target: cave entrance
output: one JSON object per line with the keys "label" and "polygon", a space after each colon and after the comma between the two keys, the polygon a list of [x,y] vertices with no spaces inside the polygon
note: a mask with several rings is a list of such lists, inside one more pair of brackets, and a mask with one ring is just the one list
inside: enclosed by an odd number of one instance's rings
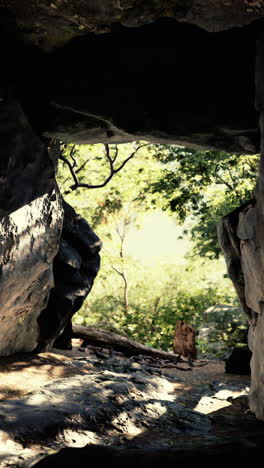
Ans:
{"label": "cave entrance", "polygon": [[[65,145],[60,147],[58,180],[63,196],[84,218],[88,219],[103,242],[101,269],[92,293],[74,318],[75,324],[94,326],[118,333],[143,344],[167,351],[174,351],[191,358],[200,358],[227,359],[232,349],[236,348],[226,365],[227,371],[244,374],[250,373],[249,363],[250,353],[247,347],[247,319],[226,272],[226,266],[217,236],[217,224],[221,218],[253,198],[258,167],[258,156],[230,154],[224,152],[193,150],[173,145],[154,145],[143,141],[120,145],[89,145],[85,146]],[[195,327],[197,351],[193,342],[189,350],[172,343],[176,324],[179,320]],[[60,264],[57,275],[55,267],[55,281],[62,269]],[[63,341],[61,337],[56,345],[60,347]]]}
{"label": "cave entrance", "polygon": [[[153,170],[147,171],[148,155],[143,165],[127,175],[124,191],[128,190],[130,182],[143,174],[148,186],[130,200],[138,204],[136,210],[124,213],[123,221],[116,223],[116,234],[119,238],[119,250],[109,266],[117,287],[111,295],[104,286],[104,300],[94,303],[94,310],[109,310],[116,315],[115,326],[121,324],[127,333],[149,334],[148,345],[164,342],[161,310],[169,316],[181,307],[183,293],[189,303],[189,315],[194,318],[198,305],[207,305],[204,289],[195,303],[189,293],[202,277],[189,279],[189,288],[177,295],[167,260],[160,270],[168,279],[166,287],[155,286],[150,274],[146,278],[141,274],[138,261],[132,261],[133,275],[141,278],[134,291],[137,300],[149,281],[149,303],[145,298],[131,307],[128,278],[124,269],[125,259],[124,248],[125,234],[132,220],[136,221],[142,201],[163,208],[164,199],[172,210],[184,219],[186,206],[198,213],[202,221],[199,226],[192,224],[186,227],[197,242],[196,248],[217,256],[217,248],[210,244],[210,216],[218,216],[221,191],[230,195],[228,201],[233,210],[236,196],[245,202],[242,211],[235,210],[221,223],[221,240],[227,249],[228,273],[236,285],[241,304],[254,325],[259,324],[255,334],[257,351],[262,349],[262,302],[259,295],[263,282],[257,281],[257,294],[252,284],[256,276],[248,274],[246,293],[241,275],[241,253],[250,260],[262,245],[262,184],[258,186],[257,201],[248,198],[252,188],[246,184],[242,189],[236,184],[254,171],[254,155],[259,152],[260,135],[254,101],[255,46],[260,24],[218,33],[209,33],[193,26],[163,20],[141,28],[126,29],[115,24],[111,32],[98,36],[88,34],[46,54],[41,48],[12,45],[12,63],[18,63],[23,72],[7,74],[7,78],[15,76],[15,98],[4,95],[1,99],[2,172],[3,182],[1,187],[3,244],[1,315],[1,353],[6,355],[18,351],[40,352],[49,349],[56,339],[66,348],[72,333],[70,318],[78,311],[91,287],[99,268],[100,240],[77,211],[83,208],[81,199],[76,211],[60,197],[54,176],[54,169],[46,151],[51,139],[70,142],[70,147],[50,149],[51,159],[60,158],[70,171],[70,189],[76,193],[83,183],[81,169],[87,168],[85,160],[78,166],[74,144],[102,143],[111,174],[119,175],[117,142],[139,142],[142,150],[135,146],[133,151],[139,153],[151,142],[153,157],[167,175],[152,182]],[[82,371],[66,390],[64,381],[19,401],[2,403],[4,427],[16,433],[17,440],[34,444],[40,434],[48,444],[62,440],[70,445],[92,442],[119,444],[125,449],[131,449],[150,440],[177,448],[178,461],[183,439],[202,448],[202,457],[207,454],[209,442],[213,440],[212,453],[217,456],[228,441],[227,453],[233,443],[239,448],[262,442],[263,426],[246,412],[243,399],[230,406],[240,412],[225,439],[222,431],[231,419],[227,413],[207,415],[189,411],[204,405],[198,394],[195,406],[186,395],[180,395],[183,408],[174,401],[173,375],[164,381],[161,370],[149,358],[144,361],[114,358],[97,349],[97,357],[85,362],[80,355],[73,365]],[[107,219],[125,207],[115,185],[108,197],[97,202],[95,195],[88,204],[97,203],[91,223],[106,228]],[[261,351],[255,354],[252,407],[258,417],[263,419],[263,402],[258,372],[262,364]],[[190,362],[167,353],[167,361],[175,360],[176,370],[189,372]],[[223,187],[215,197],[209,180],[214,177],[223,178]],[[90,172],[96,176],[102,157],[91,150],[91,158],[96,164]],[[175,180],[175,160],[186,177],[190,177],[191,184],[187,184],[182,176]],[[209,388],[209,399],[226,390],[224,386]],[[177,276],[177,289],[184,281],[183,268]],[[203,157],[194,154],[201,148],[208,149]],[[168,154],[160,147],[161,142],[170,146]],[[37,365],[50,364],[41,355]],[[216,288],[208,286],[206,293],[213,296]],[[145,329],[141,319],[144,314],[149,317]],[[122,289],[122,310],[117,292]],[[130,162],[130,154],[124,154],[123,161]],[[206,187],[205,196],[201,191],[202,180]],[[110,241],[113,234],[109,231],[104,235]],[[120,443],[120,433],[129,435]],[[104,438],[97,438],[98,426]],[[32,434],[32,420],[34,427],[42,426]],[[181,293],[180,301],[170,308]],[[30,424],[23,424],[25,414]],[[211,191],[213,198],[206,208]],[[185,455],[190,449],[188,444],[184,448]],[[263,271],[252,267],[255,274]],[[80,441],[80,430],[85,437]],[[105,285],[109,276],[105,272]],[[68,407],[69,399],[74,409]]]}

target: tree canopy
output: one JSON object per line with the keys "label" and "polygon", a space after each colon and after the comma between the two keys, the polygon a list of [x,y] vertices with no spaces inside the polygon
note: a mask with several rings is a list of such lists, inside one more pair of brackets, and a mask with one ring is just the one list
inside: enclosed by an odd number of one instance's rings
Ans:
{"label": "tree canopy", "polygon": [[194,253],[211,258],[218,258],[221,252],[217,238],[216,224],[221,218],[245,202],[254,197],[258,160],[258,155],[239,155],[213,151],[198,151],[170,145],[157,147],[156,157],[163,165],[164,169],[162,176],[149,187],[150,193],[158,193],[162,199],[163,209],[176,213],[179,221],[184,222],[186,218],[192,216],[193,222],[190,231],[194,246]]}
{"label": "tree canopy", "polygon": [[[104,188],[109,184],[106,190],[102,192],[92,219],[92,224],[97,226],[101,219],[118,212],[129,202],[136,209],[147,210],[156,207],[176,216],[178,222],[183,223],[189,218],[189,227],[185,231],[185,235],[190,231],[193,242],[193,253],[207,258],[218,258],[221,253],[217,238],[216,224],[221,218],[245,202],[254,197],[254,190],[256,178],[258,159],[258,155],[239,155],[213,151],[197,151],[173,145],[155,145],[142,142],[137,142],[127,145],[91,145],[85,149],[73,146],[65,146],[61,159],[70,172],[63,182],[63,192],[67,194],[76,189],[79,195],[82,188]],[[120,179],[115,176],[126,167],[126,187],[120,187]],[[133,159],[133,165],[128,163]]]}

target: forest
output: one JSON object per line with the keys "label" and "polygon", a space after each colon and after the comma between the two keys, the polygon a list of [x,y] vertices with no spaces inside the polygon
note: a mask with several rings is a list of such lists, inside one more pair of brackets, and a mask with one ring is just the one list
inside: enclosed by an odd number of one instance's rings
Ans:
{"label": "forest", "polygon": [[[239,304],[231,282],[226,273],[226,266],[217,238],[217,224],[220,219],[242,204],[253,198],[256,181],[258,156],[231,154],[214,151],[203,151],[172,145],[156,145],[140,141],[132,143],[115,145],[60,145],[57,180],[63,196],[90,225],[103,242],[100,271],[91,293],[81,309],[73,318],[76,325],[96,325],[109,331],[113,331],[151,347],[171,351],[176,321],[181,320],[194,327],[199,356],[222,358],[225,350],[239,344],[248,324]],[[212,329],[210,335],[199,332],[208,328]],[[221,342],[223,346],[213,347],[215,342]],[[215,310],[217,315],[204,312]],[[217,313],[217,307],[221,309],[221,313]]]}

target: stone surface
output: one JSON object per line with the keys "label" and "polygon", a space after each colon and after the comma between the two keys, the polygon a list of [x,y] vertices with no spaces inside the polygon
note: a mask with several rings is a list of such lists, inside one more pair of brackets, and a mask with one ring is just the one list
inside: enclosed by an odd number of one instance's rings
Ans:
{"label": "stone surface", "polygon": [[0,195],[0,321],[0,355],[7,355],[21,350],[32,351],[38,343],[39,333],[38,317],[48,301],[50,289],[53,285],[53,260],[58,250],[59,239],[61,232],[63,212],[59,193],[56,188],[54,169],[44,145],[32,130],[19,104],[10,97],[4,102],[0,102],[0,138],[1,142],[0,153],[0,176],[1,180]]}
{"label": "stone surface", "polygon": [[[46,58],[45,69],[41,69],[37,80],[28,79],[28,96],[26,87],[22,90],[29,107],[35,118],[34,102],[30,103],[32,93],[38,96],[43,88],[47,96],[45,121],[41,122],[41,131],[50,136],[77,143],[119,143],[143,139],[157,143],[176,143],[197,148],[209,148],[249,154],[256,153],[259,148],[259,134],[257,116],[254,106],[254,72],[256,31],[252,29],[233,30],[212,35],[193,26],[180,24],[173,21],[165,20],[137,29],[115,28],[113,32],[95,37],[91,34],[74,40]],[[112,67],[113,56],[118,66]],[[180,66],[180,73],[171,72]],[[75,73],[81,66],[82,74]],[[228,68],[229,74],[223,73]]]}
{"label": "stone surface", "polygon": [[191,359],[197,359],[197,354],[195,340],[195,331],[193,326],[187,324],[182,321],[177,321],[176,324],[175,332],[173,340],[173,350],[175,354],[179,354],[183,356],[187,357]]}
{"label": "stone surface", "polygon": [[[175,143],[201,148],[209,148],[249,154],[255,154],[259,149],[258,115],[254,107],[254,87],[255,43],[261,29],[261,23],[252,23],[254,15],[247,13],[245,5],[224,5],[204,0],[197,5],[188,1],[183,8],[182,2],[168,1],[165,8],[162,2],[139,3],[132,0],[126,4],[106,1],[104,6],[97,2],[59,2],[50,3],[45,0],[31,2],[7,0],[2,4],[16,13],[17,24],[5,18],[3,8],[0,24],[4,44],[3,51],[6,79],[13,84],[31,122],[40,133],[67,141],[79,143],[109,143],[124,142],[142,139],[159,143]],[[226,28],[230,28],[230,10],[235,11],[234,26],[251,23],[249,26],[213,33],[171,18],[183,19],[188,17],[188,23],[196,23],[195,17],[206,17],[209,23],[224,21],[220,14],[221,8],[226,21]],[[50,53],[45,53],[41,46],[41,36],[49,37],[45,27],[60,35],[61,21],[64,25],[68,20],[76,33],[76,28],[82,36],[70,40],[74,35],[70,29],[63,40]],[[108,27],[108,33],[97,35],[89,27],[89,21],[99,26]],[[134,18],[133,28],[123,27],[122,15]],[[240,7],[245,14],[245,21],[241,21],[238,14]],[[85,23],[88,27],[80,31],[80,21]],[[28,34],[29,44],[20,39]]]}
{"label": "stone surface", "polygon": [[65,0],[56,0],[52,2],[45,0],[1,0],[0,8],[9,10],[17,16],[19,25],[25,37],[44,48],[52,48],[64,43],[74,36],[84,34],[90,31],[99,32],[104,32],[110,29],[112,25],[118,23],[130,27],[137,27],[153,22],[159,18],[170,17],[182,22],[188,22],[213,32],[235,27],[244,26],[257,20],[263,18],[263,1],[237,0],[230,2],[206,0],[168,0],[164,1],[160,0],[114,0],[85,0],[76,0],[72,2]]}
{"label": "stone surface", "polygon": [[[49,353],[33,357],[17,356],[18,361],[12,358],[12,368],[21,373],[21,380],[26,377],[26,387],[30,388],[30,380],[34,380],[36,390],[27,394],[25,390],[19,397],[9,395],[1,404],[0,427],[0,466],[32,467],[39,459],[64,447],[81,448],[89,444],[104,446],[112,446],[116,449],[129,452],[150,450],[155,451],[177,449],[188,453],[196,450],[208,453],[233,447],[258,447],[259,439],[263,440],[263,423],[257,421],[253,415],[247,412],[248,408],[247,398],[249,379],[245,377],[228,377],[223,373],[224,367],[221,362],[220,369],[216,370],[215,363],[208,361],[208,367],[195,367],[193,373],[166,368],[159,370],[155,361],[142,359],[136,362],[114,353],[111,358],[96,356],[97,351],[82,352],[80,357],[70,357],[73,351],[66,351],[55,354]],[[40,376],[43,380],[44,374],[50,382],[44,386],[39,383]],[[33,370],[28,368],[27,364],[32,359]],[[2,376],[3,385],[6,381],[6,376]],[[78,451],[75,465],[79,463]],[[5,358],[5,362],[11,362],[11,358]]]}
{"label": "stone surface", "polygon": [[256,73],[256,106],[260,114],[261,142],[261,153],[258,178],[255,193],[256,198],[229,215],[222,220],[219,226],[219,237],[226,258],[229,274],[239,295],[241,304],[248,317],[250,325],[249,338],[249,346],[252,352],[251,365],[251,372],[252,380],[250,396],[250,406],[258,418],[264,419],[264,402],[263,398],[264,392],[263,377],[264,373],[263,364],[264,360],[263,339],[264,334],[263,323],[263,313],[264,295],[263,291],[264,269],[263,257],[264,249],[263,241],[264,223],[264,213],[263,209],[264,197],[264,145],[264,119],[263,115],[264,103],[264,91],[263,87],[264,77],[264,41],[259,39],[257,50]]}
{"label": "stone surface", "polygon": [[49,301],[46,308],[42,312],[39,317],[40,335],[39,343],[37,349],[39,351],[47,350],[54,344],[54,340],[57,338],[55,346],[64,349],[71,348],[71,339],[72,335],[71,320],[73,314],[79,310],[92,287],[94,279],[98,272],[100,264],[99,252],[101,248],[101,242],[92,230],[86,220],[76,213],[74,209],[65,202],[63,202],[64,214],[63,226],[60,241],[58,253],[54,259],[53,267],[54,275],[54,287],[50,293]]}

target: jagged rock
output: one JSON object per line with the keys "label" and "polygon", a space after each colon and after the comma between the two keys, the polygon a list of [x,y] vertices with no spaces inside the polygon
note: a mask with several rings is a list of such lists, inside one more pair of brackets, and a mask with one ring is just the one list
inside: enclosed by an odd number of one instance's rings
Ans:
{"label": "jagged rock", "polygon": [[[181,23],[171,19],[165,18],[141,27],[128,28],[115,23],[108,33],[97,35],[86,30],[86,34],[69,41],[69,35],[64,44],[47,54],[34,42],[26,46],[19,35],[15,43],[15,32],[8,37],[5,29],[3,33],[4,51],[9,72],[8,78],[14,86],[28,116],[39,133],[65,141],[80,143],[118,143],[143,139],[157,143],[176,143],[197,148],[212,149],[249,154],[255,154],[259,149],[258,115],[254,107],[254,81],[255,45],[261,26],[257,24],[212,34],[190,24]],[[59,30],[60,18],[58,14],[62,3],[56,9],[50,8],[52,15],[48,17],[47,26],[57,21],[56,34]],[[22,28],[18,18],[17,30],[22,35],[31,28]],[[180,67],[180,74],[169,71]],[[118,66],[113,68],[113,56]],[[29,15],[26,20],[33,21]],[[32,30],[41,29],[40,25]],[[74,18],[75,24],[80,20]]]}
{"label": "jagged rock", "polygon": [[244,26],[263,17],[262,1],[212,2],[208,0],[169,0],[165,2],[161,0],[151,1],[153,0],[100,0],[100,3],[96,0],[77,0],[70,2],[66,0],[50,2],[43,0],[1,0],[0,8],[9,10],[17,16],[19,24],[25,38],[45,48],[55,47],[66,42],[72,37],[84,34],[90,31],[99,32],[104,32],[110,29],[112,25],[118,23],[131,27],[138,27],[155,21],[159,18],[168,17],[194,24],[213,32],[235,27]]}
{"label": "jagged rock", "polygon": [[264,389],[263,380],[264,362],[263,335],[264,337],[263,317],[264,292],[263,288],[264,274],[263,251],[264,213],[263,209],[264,197],[263,181],[264,177],[263,151],[264,123],[263,113],[264,103],[264,91],[263,87],[264,75],[264,39],[258,41],[256,68],[256,106],[260,113],[260,124],[262,137],[262,147],[257,185],[255,192],[256,198],[223,219],[219,225],[219,237],[226,258],[229,274],[239,295],[240,301],[248,317],[250,325],[249,336],[249,346],[252,352],[251,365],[251,372],[252,380],[250,396],[250,406],[259,419],[264,419],[264,407],[263,403]]}
{"label": "jagged rock", "polygon": [[41,313],[38,321],[40,328],[40,337],[37,350],[42,351],[51,348],[56,338],[55,347],[66,349],[71,349],[71,342],[72,334],[71,319],[74,313],[79,310],[92,287],[94,279],[98,272],[100,264],[100,257],[98,253],[101,248],[101,242],[92,230],[86,220],[76,213],[74,209],[64,201],[63,203],[64,211],[64,218],[61,238],[58,253],[54,259],[54,287],[50,293],[49,301],[46,308]]}
{"label": "jagged rock", "polygon": [[196,359],[197,355],[195,340],[195,331],[193,326],[187,324],[182,321],[177,321],[176,324],[175,332],[173,340],[173,350],[175,354],[179,354],[183,356],[187,357],[191,359]]}
{"label": "jagged rock", "polygon": [[98,253],[101,243],[86,221],[76,214],[70,206],[62,202],[56,183],[54,166],[43,142],[34,134],[21,107],[14,98],[6,96],[0,104],[1,165],[0,172],[1,181],[0,196],[0,264],[1,268],[0,285],[1,328],[0,333],[0,355],[7,355],[20,351],[40,351],[51,346],[59,334],[65,330],[59,346],[63,345],[62,340],[70,342],[71,336],[70,321],[73,314],[80,308],[92,285],[99,268],[100,260]]}
{"label": "jagged rock", "polygon": [[[257,116],[254,106],[254,70],[255,44],[257,33],[254,29],[228,31],[212,35],[193,26],[180,24],[173,21],[164,20],[138,29],[115,28],[113,32],[95,37],[91,34],[74,40],[48,57],[44,69],[40,69],[37,82],[29,77],[28,88],[22,88],[23,98],[27,101],[29,110],[37,118],[32,99],[32,90],[37,97],[44,88],[47,97],[45,121],[42,116],[41,131],[49,136],[76,143],[119,143],[141,139],[158,143],[174,143],[198,148],[224,150],[255,155],[259,148],[259,134]],[[163,73],[169,67],[177,70],[180,62],[181,73]],[[120,66],[112,67],[112,56]],[[83,74],[76,73],[82,63]],[[137,67],[131,67],[131,63],[137,63]],[[229,69],[228,76],[222,72]],[[194,73],[194,69],[199,69],[199,73]]]}
{"label": "jagged rock", "polygon": [[1,142],[0,153],[1,164],[0,171],[1,184],[0,191],[0,295],[0,355],[7,355],[19,351],[31,351],[36,347],[39,337],[38,317],[48,301],[50,289],[53,285],[53,259],[57,253],[62,224],[63,213],[60,196],[57,190],[55,180],[54,167],[42,142],[33,132],[19,104],[11,97],[0,103],[0,138]]}
{"label": "jagged rock", "polygon": [[44,445],[54,444],[55,440],[60,440],[64,431],[74,429],[78,432],[93,433],[94,437],[100,438],[118,436],[123,433],[136,436],[146,429],[176,434],[186,431],[193,434],[208,433],[211,427],[210,418],[178,404],[175,400],[173,389],[173,384],[163,377],[138,370],[131,369],[133,363],[127,363],[126,370],[123,365],[120,370],[115,366],[115,370],[107,370],[103,363],[97,370],[92,370],[87,374],[82,374],[69,378],[57,380],[22,398],[1,403],[0,428],[18,441],[34,441],[41,440]]}

